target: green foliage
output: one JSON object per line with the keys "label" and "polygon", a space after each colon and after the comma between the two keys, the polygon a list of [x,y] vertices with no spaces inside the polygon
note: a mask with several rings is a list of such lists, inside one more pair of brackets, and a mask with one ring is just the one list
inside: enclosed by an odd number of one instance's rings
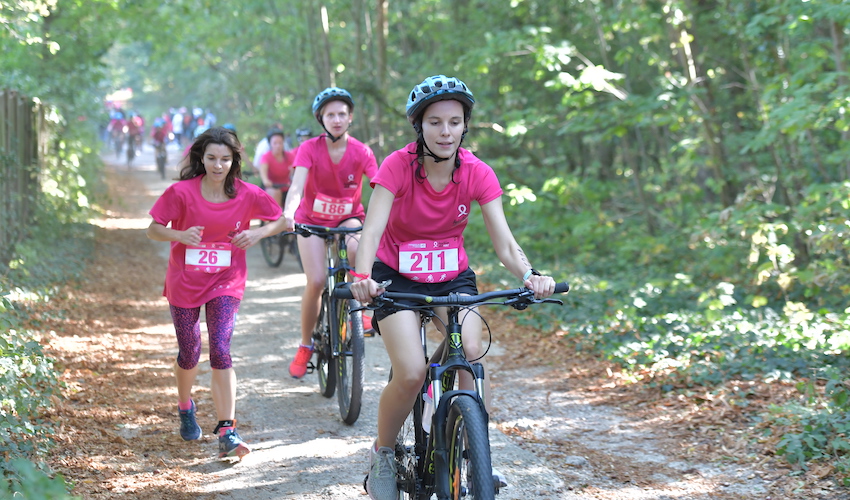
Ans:
{"label": "green foliage", "polygon": [[[39,343],[26,333],[10,329],[0,339],[0,384],[3,388],[3,393],[0,399],[0,453],[8,457],[18,457],[35,458],[47,451],[52,430],[49,422],[44,420],[42,415],[45,409],[51,406],[53,397],[58,395],[58,384],[52,362],[45,356]],[[4,309],[10,308],[10,301],[4,297]],[[6,465],[2,465],[4,473],[8,472]]]}
{"label": "green foliage", "polygon": [[69,487],[60,474],[52,477],[42,468],[27,460],[21,459],[14,459],[4,466],[4,476],[0,483],[0,498],[18,499],[63,500],[74,500],[80,498],[71,496],[66,492]]}
{"label": "green foliage", "polygon": [[812,380],[803,381],[798,384],[798,388],[805,398],[804,403],[772,408],[770,420],[775,426],[793,429],[784,434],[777,444],[777,453],[786,457],[789,462],[805,467],[809,461],[825,460],[841,457],[835,464],[845,486],[850,485],[850,421],[850,392],[846,380],[837,373],[833,373],[834,378],[828,379],[822,395]]}

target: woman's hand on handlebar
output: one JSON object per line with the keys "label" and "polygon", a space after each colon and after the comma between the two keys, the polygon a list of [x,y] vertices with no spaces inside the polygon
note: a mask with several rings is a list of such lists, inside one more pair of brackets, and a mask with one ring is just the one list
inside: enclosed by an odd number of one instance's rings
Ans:
{"label": "woman's hand on handlebar", "polygon": [[554,294],[556,282],[551,276],[531,275],[528,279],[524,281],[524,286],[535,293],[535,299],[540,299],[552,296]]}
{"label": "woman's hand on handlebar", "polygon": [[370,278],[367,278],[351,284],[349,288],[355,299],[364,304],[372,302],[372,298],[379,295],[385,291],[385,288],[381,287],[377,282]]}

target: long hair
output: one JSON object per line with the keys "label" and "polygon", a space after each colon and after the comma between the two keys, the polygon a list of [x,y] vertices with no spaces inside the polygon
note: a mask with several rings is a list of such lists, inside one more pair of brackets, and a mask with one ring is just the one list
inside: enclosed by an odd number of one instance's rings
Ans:
{"label": "long hair", "polygon": [[205,174],[206,172],[203,162],[203,157],[207,147],[211,144],[223,145],[231,149],[232,159],[231,167],[225,179],[224,190],[227,197],[231,199],[236,196],[236,192],[234,179],[242,179],[241,164],[241,152],[242,146],[235,132],[223,127],[215,127],[207,130],[195,139],[188,154],[188,162],[180,172],[179,180],[188,180]]}

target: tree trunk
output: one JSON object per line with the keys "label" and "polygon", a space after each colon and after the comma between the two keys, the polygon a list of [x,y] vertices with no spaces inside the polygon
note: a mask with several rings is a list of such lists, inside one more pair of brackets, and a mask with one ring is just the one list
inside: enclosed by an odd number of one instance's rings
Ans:
{"label": "tree trunk", "polygon": [[[377,0],[377,28],[376,30],[378,45],[377,57],[376,78],[379,84],[379,89],[386,89],[387,61],[388,18],[388,0]],[[382,124],[383,108],[382,103],[378,102],[374,110],[375,121],[377,125],[377,134],[378,140],[377,145],[380,152],[383,152],[385,139]]]}

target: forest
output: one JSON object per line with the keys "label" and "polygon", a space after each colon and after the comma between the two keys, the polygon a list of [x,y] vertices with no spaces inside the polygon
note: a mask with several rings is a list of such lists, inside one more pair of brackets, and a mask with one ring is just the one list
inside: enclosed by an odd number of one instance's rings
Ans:
{"label": "forest", "polygon": [[[37,460],[49,441],[49,430],[37,425],[39,407],[49,402],[50,392],[31,390],[36,385],[52,386],[49,365],[22,328],[28,300],[48,294],[63,266],[40,270],[48,256],[41,238],[61,225],[76,234],[97,201],[100,172],[98,130],[106,124],[105,96],[119,89],[133,88],[132,108],[150,120],[173,107],[198,107],[214,112],[220,122],[234,122],[245,145],[255,145],[273,122],[320,131],[309,110],[313,97],[328,85],[346,88],[355,96],[353,135],[371,146],[379,160],[414,138],[403,111],[410,88],[432,74],[455,76],[467,83],[477,99],[465,145],[495,169],[503,185],[508,221],[535,266],[573,285],[567,307],[527,320],[575,350],[607,360],[633,382],[687,395],[697,386],[710,393],[735,380],[798,384],[799,396],[752,419],[785,428],[774,451],[802,470],[817,462],[830,463],[837,482],[850,484],[850,389],[846,377],[850,344],[850,64],[850,3],[839,0],[778,0],[770,2],[718,0],[312,0],[248,0],[222,3],[210,0],[0,0],[0,89],[13,89],[51,106],[51,156],[39,167],[43,191],[31,234],[18,245],[13,260],[0,263],[0,324],[5,331],[0,350],[12,362],[1,365],[0,428],[0,453]],[[475,217],[467,238],[485,279],[496,283],[509,277],[494,257],[484,225]],[[12,465],[0,465],[6,477],[23,477]]]}

